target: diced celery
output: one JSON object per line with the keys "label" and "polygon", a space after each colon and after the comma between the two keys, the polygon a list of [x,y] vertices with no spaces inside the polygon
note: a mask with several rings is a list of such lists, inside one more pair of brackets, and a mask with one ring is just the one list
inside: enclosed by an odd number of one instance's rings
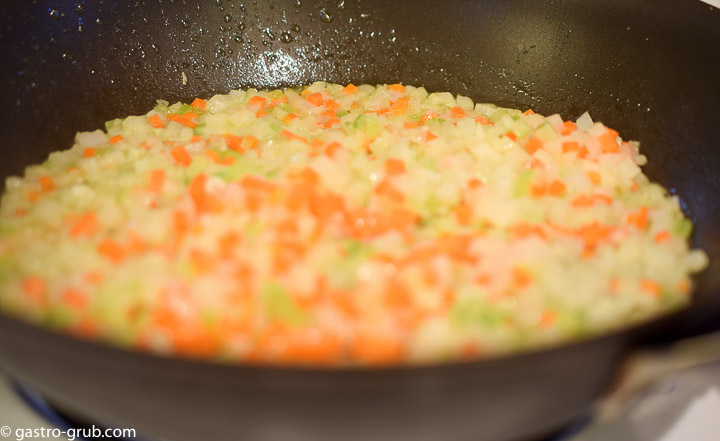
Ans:
{"label": "diced celery", "polygon": [[530,126],[525,123],[525,122],[521,120],[516,120],[510,127],[510,128],[519,138],[523,137],[528,134],[531,130]]}
{"label": "diced celery", "polygon": [[213,161],[205,155],[197,155],[193,157],[192,163],[186,168],[186,176],[190,178],[194,177],[194,176],[211,168]]}
{"label": "diced celery", "polygon": [[518,176],[515,180],[513,189],[513,193],[514,197],[520,197],[527,196],[530,190],[531,184],[535,171],[533,170],[526,170]]}
{"label": "diced celery", "polygon": [[682,238],[687,239],[691,234],[693,229],[692,220],[685,218],[680,218],[675,224],[673,230],[673,234]]}
{"label": "diced celery", "polygon": [[193,130],[194,135],[203,136],[205,136],[207,131],[207,126],[205,123],[201,123],[197,125]]}
{"label": "diced celery", "polygon": [[106,132],[110,133],[111,131],[115,130],[120,131],[122,127],[123,119],[119,118],[115,118],[117,119],[110,120],[105,122],[105,126]]}
{"label": "diced celery", "polygon": [[44,311],[41,320],[44,325],[52,329],[62,329],[67,327],[72,324],[75,319],[75,315],[70,308],[62,306],[55,306]]}
{"label": "diced celery", "polygon": [[267,281],[263,283],[261,290],[263,302],[269,319],[295,326],[300,326],[307,322],[308,318],[306,314],[301,310],[297,306],[284,286],[274,281]]}
{"label": "diced celery", "polygon": [[506,313],[499,309],[491,307],[478,298],[468,298],[457,302],[451,307],[449,317],[451,324],[460,327],[468,327],[481,325],[491,327],[501,324]]}
{"label": "diced celery", "polygon": [[377,137],[380,132],[380,124],[377,117],[371,116],[367,114],[360,114],[355,120],[354,127],[362,131],[370,137]]}
{"label": "diced celery", "polygon": [[551,124],[546,121],[535,130],[534,135],[544,141],[549,141],[559,136]]}
{"label": "diced celery", "polygon": [[217,172],[213,174],[227,182],[238,180],[244,176],[257,171],[257,167],[255,167],[245,158],[241,154],[229,153],[235,158],[235,162],[231,166],[223,167]]}
{"label": "diced celery", "polygon": [[179,114],[184,114],[189,112],[194,111],[194,108],[191,106],[187,104],[182,104],[178,110],[175,112]]}
{"label": "diced celery", "polygon": [[504,116],[508,115],[509,111],[509,109],[503,108],[499,108],[491,115],[489,119],[493,122],[496,123],[500,121]]}

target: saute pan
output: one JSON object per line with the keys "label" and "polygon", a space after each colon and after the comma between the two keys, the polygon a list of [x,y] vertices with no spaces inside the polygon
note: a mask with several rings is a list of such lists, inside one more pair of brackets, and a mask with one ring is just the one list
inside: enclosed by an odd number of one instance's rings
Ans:
{"label": "saute pan", "polygon": [[646,173],[680,195],[685,210],[695,222],[694,242],[707,251],[712,264],[698,279],[692,306],[683,312],[598,337],[545,350],[498,359],[440,365],[373,369],[309,369],[217,364],[160,357],[126,351],[54,334],[0,315],[0,364],[7,373],[35,386],[56,403],[79,414],[170,440],[345,440],[515,440],[543,438],[584,412],[608,387],[627,352],[650,339],[668,339],[703,331],[720,315],[720,136],[720,11],[696,0],[656,0],[651,3],[622,0],[503,0],[394,2],[385,0],[314,2],[307,0],[128,1],[6,0],[0,7],[0,107],[3,111],[0,174],[19,174],[25,165],[43,160],[50,151],[68,147],[75,131],[99,128],[106,119],[147,112],[156,99],[187,100],[246,87],[269,88],[304,85],[319,80],[341,83],[401,83],[425,86],[430,91],[451,91],[482,101],[576,118],[586,110],[627,138],[639,140],[650,161]]}

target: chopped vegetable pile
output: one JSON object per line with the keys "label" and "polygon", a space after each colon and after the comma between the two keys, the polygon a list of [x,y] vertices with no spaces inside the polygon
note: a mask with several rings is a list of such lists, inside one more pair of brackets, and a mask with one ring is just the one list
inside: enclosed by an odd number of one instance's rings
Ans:
{"label": "chopped vegetable pile", "polygon": [[255,363],[326,365],[375,365],[472,359],[543,347],[619,328],[680,307],[689,301],[692,275],[706,266],[706,254],[687,245],[692,226],[679,207],[678,200],[643,175],[639,166],[646,161],[635,142],[623,142],[616,132],[584,115],[576,121],[471,102],[469,98],[407,86],[345,86],[318,82],[303,89],[235,91],[186,104],[161,102],[146,115],[108,121],[106,130],[78,134],[72,149],[52,153],[44,164],[28,167],[23,177],[8,177],[0,211],[0,308],[7,313],[75,335],[169,355]]}

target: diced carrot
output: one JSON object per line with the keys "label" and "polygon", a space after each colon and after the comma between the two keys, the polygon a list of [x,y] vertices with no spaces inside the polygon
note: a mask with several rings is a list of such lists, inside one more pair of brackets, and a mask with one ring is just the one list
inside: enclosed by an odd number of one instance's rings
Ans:
{"label": "diced carrot", "polygon": [[166,176],[165,170],[161,169],[154,169],[150,171],[147,189],[151,192],[158,194],[162,192]]}
{"label": "diced carrot", "polygon": [[94,157],[96,153],[96,149],[91,147],[88,147],[84,149],[83,153],[83,157],[88,158]]}
{"label": "diced carrot", "polygon": [[393,84],[388,86],[388,89],[391,90],[404,94],[406,89],[402,84]]}
{"label": "diced carrot", "polygon": [[600,185],[602,180],[601,177],[600,173],[592,171],[585,173],[594,185]]}
{"label": "diced carrot", "polygon": [[438,136],[428,130],[428,131],[425,132],[425,141],[428,142],[433,140],[437,138]]}
{"label": "diced carrot", "polygon": [[187,357],[205,359],[216,356],[220,348],[219,342],[202,321],[196,319],[194,320],[184,320],[182,326],[175,326],[171,334],[172,342],[172,347],[176,354]]}
{"label": "diced carrot", "polygon": [[655,238],[655,242],[660,243],[666,242],[671,240],[671,234],[668,230],[664,230],[657,233],[656,232]]}
{"label": "diced carrot", "polygon": [[474,120],[474,121],[483,125],[495,125],[490,120],[485,117],[481,115],[478,115]]}
{"label": "diced carrot", "polygon": [[141,148],[142,146],[145,150],[149,150],[151,149],[151,145],[145,141],[141,144]]}
{"label": "diced carrot", "polygon": [[176,236],[180,237],[185,234],[188,230],[190,226],[190,222],[186,213],[181,211],[173,211],[173,229]]}
{"label": "diced carrot", "polygon": [[607,204],[611,204],[614,200],[609,196],[600,194],[590,195],[584,195],[584,194],[577,197],[573,200],[571,202],[572,205],[578,207],[588,207],[595,204],[597,202],[602,202]]}
{"label": "diced carrot", "polygon": [[571,121],[565,121],[563,127],[563,128],[560,133],[564,136],[569,134],[573,132],[577,129],[577,127],[575,123]]}
{"label": "diced carrot", "polygon": [[467,117],[465,112],[462,108],[458,107],[452,107],[450,110],[452,114],[453,117],[459,119]]}
{"label": "diced carrot", "polygon": [[265,110],[260,110],[255,113],[256,118],[259,118],[263,116],[268,114],[269,113]]}
{"label": "diced carrot", "polygon": [[549,194],[550,194],[554,196],[561,196],[565,193],[566,189],[566,186],[562,181],[558,180],[554,180],[550,183],[549,190],[548,188]]}
{"label": "diced carrot", "polygon": [[404,201],[405,197],[404,193],[401,192],[394,188],[387,180],[383,180],[375,189],[376,194],[384,196],[393,201],[400,203]]}
{"label": "diced carrot", "polygon": [[307,101],[316,106],[322,106],[324,103],[324,98],[322,94],[322,93],[317,92],[315,93],[309,94],[306,98]]}
{"label": "diced carrot", "polygon": [[472,190],[477,189],[483,186],[483,182],[479,179],[477,178],[471,178],[467,183],[467,187]]}
{"label": "diced carrot", "polygon": [[276,107],[278,104],[283,103],[288,103],[288,101],[287,96],[284,95],[279,98],[272,98],[268,104],[267,103],[267,107],[272,108]]}
{"label": "diced carrot", "polygon": [[84,279],[85,281],[91,284],[95,285],[99,285],[103,282],[104,278],[104,276],[102,272],[98,271],[90,271],[86,273],[85,272]]}
{"label": "diced carrot", "polygon": [[296,134],[285,129],[281,130],[281,135],[285,138],[289,140],[297,140],[308,143],[308,140],[304,137]]}
{"label": "diced carrot", "polygon": [[616,153],[620,151],[619,145],[616,140],[619,133],[609,128],[608,131],[598,137],[601,144],[603,153]]}
{"label": "diced carrot", "polygon": [[324,106],[329,110],[334,110],[338,108],[339,107],[339,103],[337,101],[330,99],[328,99],[324,101]]}
{"label": "diced carrot", "polygon": [[88,212],[84,214],[72,224],[70,228],[70,232],[71,236],[75,238],[84,237],[91,237],[96,233],[98,225],[96,214],[92,212]]}
{"label": "diced carrot", "polygon": [[435,111],[431,110],[430,110],[420,117],[419,121],[420,123],[424,123],[430,121],[430,120],[438,118],[439,116]]}
{"label": "diced carrot", "polygon": [[37,305],[43,304],[46,302],[47,288],[45,280],[41,276],[32,275],[25,278],[22,283],[22,289],[27,298],[33,303]]}
{"label": "diced carrot", "polygon": [[419,126],[418,122],[406,121],[403,124],[403,128],[408,129],[415,128]]}
{"label": "diced carrot", "polygon": [[578,158],[582,159],[586,158],[589,153],[589,151],[586,146],[582,146],[578,152]]}
{"label": "diced carrot", "polygon": [[174,148],[170,152],[174,160],[180,165],[185,167],[189,166],[192,162],[192,158],[185,148],[179,145]]}
{"label": "diced carrot", "polygon": [[40,194],[34,191],[29,191],[27,195],[27,198],[29,202],[34,203],[38,201],[40,197]]}
{"label": "diced carrot", "polygon": [[532,224],[523,222],[519,223],[512,227],[512,234],[519,238],[523,238],[528,237],[534,235],[539,237],[545,239],[547,236],[544,230],[541,225],[536,224]]}
{"label": "diced carrot", "polygon": [[357,92],[358,90],[358,88],[354,85],[351,83],[342,89],[343,93],[348,94],[353,94]]}
{"label": "diced carrot", "polygon": [[217,243],[219,254],[222,258],[226,259],[230,259],[233,255],[238,246],[241,242],[241,237],[238,233],[230,232],[225,234],[219,238]]}
{"label": "diced carrot", "polygon": [[407,111],[409,106],[409,102],[410,98],[406,96],[400,98],[393,103],[391,105],[389,110],[392,115],[397,116],[405,114]]}
{"label": "diced carrot", "polygon": [[265,107],[267,101],[265,97],[260,97],[262,96],[255,95],[249,99],[248,104],[256,108],[261,109]]}
{"label": "diced carrot", "polygon": [[206,139],[201,136],[197,135],[193,135],[191,138],[191,143],[195,143],[204,141]]}
{"label": "diced carrot", "polygon": [[195,98],[191,103],[190,105],[200,110],[205,110],[206,108],[206,103],[205,99]]}
{"label": "diced carrot", "polygon": [[648,207],[643,205],[637,212],[631,213],[627,216],[627,223],[634,226],[639,229],[642,230],[646,228],[648,224]]}
{"label": "diced carrot", "polygon": [[574,141],[566,141],[562,143],[562,152],[565,153],[577,151],[581,148],[578,142]]}
{"label": "diced carrot", "polygon": [[306,331],[292,332],[287,340],[287,344],[284,351],[280,355],[277,361],[281,362],[298,363],[309,363],[315,365],[330,365],[337,362],[343,353],[343,346],[341,340],[330,332],[315,329],[310,332]]}
{"label": "diced carrot", "polygon": [[159,129],[165,127],[165,125],[158,114],[152,114],[148,119],[148,121],[152,127]]}
{"label": "diced carrot", "polygon": [[462,225],[469,225],[472,219],[472,209],[469,204],[465,201],[461,201],[460,203],[456,205],[454,209],[454,213],[458,222]]}
{"label": "diced carrot", "polygon": [[536,137],[531,137],[528,141],[526,147],[527,152],[531,155],[532,155],[537,151],[543,148],[543,144],[544,145],[542,140]]}
{"label": "diced carrot", "polygon": [[239,153],[244,153],[246,149],[242,147],[242,137],[230,134],[223,135],[227,147],[231,150],[235,151]]}
{"label": "diced carrot", "polygon": [[661,293],[661,286],[656,282],[651,279],[646,278],[641,281],[640,284],[641,289],[647,293],[652,295],[654,297],[659,297]]}
{"label": "diced carrot", "polygon": [[543,196],[548,193],[548,187],[546,184],[542,183],[536,183],[538,184],[533,184],[530,189],[531,196],[534,198],[539,198]]}
{"label": "diced carrot", "polygon": [[308,167],[305,167],[295,176],[301,180],[305,182],[310,183],[314,185],[319,183],[319,177],[317,173],[312,169]]}
{"label": "diced carrot", "polygon": [[192,112],[187,112],[183,114],[168,114],[166,117],[168,120],[177,122],[181,124],[186,127],[194,129],[198,126],[197,122],[196,122],[198,115]]}
{"label": "diced carrot", "polygon": [[522,113],[525,115],[534,115],[535,113],[532,109],[528,109],[524,112]]}
{"label": "diced carrot", "polygon": [[299,116],[294,113],[290,113],[285,116],[284,116],[282,120],[284,124],[287,124],[294,119],[299,118],[297,117]]}
{"label": "diced carrot", "polygon": [[86,295],[78,289],[74,288],[69,288],[62,292],[61,298],[62,302],[72,307],[77,310],[82,310],[86,308],[88,303],[88,299]]}
{"label": "diced carrot", "polygon": [[235,157],[231,156],[227,156],[225,157],[220,159],[218,163],[221,165],[233,165],[236,161]]}
{"label": "diced carrot", "polygon": [[515,141],[517,140],[517,136],[513,131],[509,131],[505,133],[505,136]]}
{"label": "diced carrot", "polygon": [[512,273],[512,279],[514,284],[517,288],[522,289],[528,287],[532,283],[533,279],[532,274],[527,270],[523,268],[519,267],[514,267]]}
{"label": "diced carrot", "polygon": [[39,182],[41,186],[41,189],[42,193],[47,193],[55,189],[56,187],[54,181],[49,176],[45,175],[44,175],[39,178]]}
{"label": "diced carrot", "polygon": [[398,175],[402,174],[406,172],[406,168],[405,163],[403,160],[396,158],[388,158],[385,163],[385,168],[386,172],[390,175]]}
{"label": "diced carrot", "polygon": [[115,263],[119,263],[123,261],[127,254],[125,249],[122,245],[115,241],[111,239],[105,239],[99,243],[97,247],[97,252],[104,257],[109,260]]}
{"label": "diced carrot", "polygon": [[323,115],[326,119],[326,121],[321,125],[326,128],[332,127],[335,124],[339,123],[340,119],[338,118],[333,110],[327,110],[320,115]]}
{"label": "diced carrot", "polygon": [[125,138],[121,135],[115,135],[109,139],[109,143],[112,144],[116,144],[124,139]]}
{"label": "diced carrot", "polygon": [[242,187],[248,190],[265,191],[269,191],[274,188],[273,184],[261,177],[253,175],[248,175],[242,178],[241,183]]}
{"label": "diced carrot", "polygon": [[197,211],[200,212],[216,212],[222,210],[222,203],[218,198],[207,192],[206,187],[207,176],[203,173],[199,173],[190,182],[188,190]]}
{"label": "diced carrot", "polygon": [[555,312],[551,310],[547,310],[542,312],[540,320],[538,323],[538,326],[545,329],[550,327],[556,322],[557,316]]}
{"label": "diced carrot", "polygon": [[342,146],[340,143],[336,142],[332,142],[325,147],[325,154],[330,157],[332,158],[338,151],[342,150]]}
{"label": "diced carrot", "polygon": [[20,217],[24,216],[29,212],[25,209],[19,208],[15,210],[14,215],[16,217]]}
{"label": "diced carrot", "polygon": [[204,150],[205,155],[209,157],[214,163],[218,163],[220,162],[220,158],[219,154],[215,151],[209,148],[208,148]]}

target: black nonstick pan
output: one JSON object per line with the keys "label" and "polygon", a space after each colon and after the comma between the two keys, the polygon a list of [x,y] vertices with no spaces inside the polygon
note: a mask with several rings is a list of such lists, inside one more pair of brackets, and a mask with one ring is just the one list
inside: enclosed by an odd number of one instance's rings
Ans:
{"label": "black nonstick pan", "polygon": [[75,131],[99,128],[106,119],[147,112],[156,99],[189,100],[244,87],[271,88],[303,85],[319,80],[341,83],[401,83],[425,86],[429,91],[453,91],[481,101],[575,118],[586,110],[627,138],[639,140],[650,161],[645,172],[681,196],[683,207],[697,225],[693,240],[707,251],[712,264],[698,279],[693,305],[687,311],[607,335],[538,352],[498,359],[430,366],[371,369],[300,369],[204,363],[128,352],[55,334],[0,316],[0,365],[9,374],[33,385],[63,408],[92,419],[137,429],[140,434],[177,441],[218,440],[316,441],[321,440],[433,440],[454,441],[542,439],[583,413],[608,387],[626,353],[649,339],[672,339],[712,327],[720,312],[720,73],[720,11],[696,0],[619,1],[505,0],[391,2],[386,0],[314,2],[308,0],[126,1],[6,0],[0,7],[0,107],[3,111],[0,175],[19,174],[25,165],[43,160],[50,151],[68,147]]}

